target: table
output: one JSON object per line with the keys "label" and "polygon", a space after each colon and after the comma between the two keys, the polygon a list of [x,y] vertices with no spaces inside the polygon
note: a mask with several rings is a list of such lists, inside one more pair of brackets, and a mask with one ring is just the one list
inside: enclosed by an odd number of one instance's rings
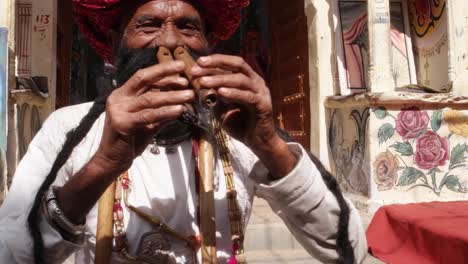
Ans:
{"label": "table", "polygon": [[449,264],[468,263],[468,202],[438,202],[407,204],[390,205],[381,207],[376,213],[369,226],[366,234],[370,253],[379,259],[387,263],[445,263]]}

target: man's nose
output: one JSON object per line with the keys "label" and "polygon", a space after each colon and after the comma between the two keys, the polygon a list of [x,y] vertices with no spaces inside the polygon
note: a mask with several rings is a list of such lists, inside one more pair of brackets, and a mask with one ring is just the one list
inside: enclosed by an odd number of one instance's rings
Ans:
{"label": "man's nose", "polygon": [[182,48],[185,44],[182,35],[177,29],[174,25],[168,24],[170,25],[165,25],[160,36],[159,43],[160,41],[159,46],[163,46],[171,50],[173,50],[178,47],[182,46]]}

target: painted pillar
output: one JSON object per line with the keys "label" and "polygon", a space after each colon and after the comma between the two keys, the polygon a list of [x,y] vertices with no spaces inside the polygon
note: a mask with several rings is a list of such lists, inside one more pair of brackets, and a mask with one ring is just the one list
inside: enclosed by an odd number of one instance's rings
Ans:
{"label": "painted pillar", "polygon": [[467,55],[468,50],[467,43],[468,41],[465,36],[468,32],[465,32],[467,15],[464,11],[467,10],[468,3],[464,0],[451,0],[447,1],[448,21],[448,42],[449,46],[448,61],[448,80],[453,83],[452,90],[453,92],[459,95],[468,95],[468,68],[466,64],[468,60]]}
{"label": "painted pillar", "polygon": [[32,76],[47,76],[48,78],[49,96],[46,108],[41,113],[42,120],[55,109],[56,87],[56,49],[57,27],[57,1],[51,0],[32,0],[32,29],[31,72]]}
{"label": "painted pillar", "polygon": [[464,9],[463,15],[464,13],[464,17],[463,19],[464,23],[465,41],[464,39],[465,47],[464,51],[465,53],[465,70],[468,71],[468,5],[465,1],[464,3],[465,4]]}
{"label": "painted pillar", "polygon": [[[16,0],[2,0],[0,3],[0,27],[4,27],[8,29],[8,71],[7,75],[8,89],[11,90],[16,86],[15,69],[15,10]],[[11,153],[9,141],[12,140],[14,144],[15,134],[10,132],[13,127],[14,129],[14,109],[11,100],[7,99],[7,127],[1,127],[7,131],[7,147],[5,155],[7,155],[0,160],[0,203],[2,202],[7,193],[7,185],[9,177],[7,168],[13,163],[15,162],[15,152]]]}
{"label": "painted pillar", "polygon": [[370,52],[369,65],[369,87],[370,92],[387,92],[394,91],[395,85],[392,76],[392,71],[391,67],[392,63],[391,52],[390,29],[390,13],[389,0],[368,0],[368,17],[369,39],[369,48]]}
{"label": "painted pillar", "polygon": [[329,167],[329,162],[327,144],[327,128],[322,124],[326,124],[324,101],[327,96],[334,95],[334,73],[335,67],[333,66],[336,59],[334,52],[333,9],[333,0],[305,0],[305,12],[307,17],[309,44],[310,95],[311,117],[311,151],[318,156],[325,166]]}

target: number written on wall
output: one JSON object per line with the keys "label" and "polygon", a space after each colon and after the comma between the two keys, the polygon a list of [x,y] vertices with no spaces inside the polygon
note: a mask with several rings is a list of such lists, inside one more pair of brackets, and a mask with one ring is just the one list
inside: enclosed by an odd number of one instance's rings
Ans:
{"label": "number written on wall", "polygon": [[50,27],[51,15],[49,14],[38,14],[35,19],[33,27],[33,30],[34,32],[39,34],[39,40],[43,40],[46,39]]}

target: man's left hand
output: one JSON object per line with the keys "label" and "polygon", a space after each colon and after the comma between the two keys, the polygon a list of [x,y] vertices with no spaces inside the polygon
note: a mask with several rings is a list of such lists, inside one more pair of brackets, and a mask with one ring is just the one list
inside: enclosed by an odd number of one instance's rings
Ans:
{"label": "man's left hand", "polygon": [[[219,102],[215,110],[217,116],[229,135],[246,144],[265,164],[271,170],[279,171],[278,177],[286,175],[295,165],[296,159],[289,149],[286,144],[276,133],[274,123],[272,102],[270,92],[264,81],[241,57],[218,54],[199,58],[197,62],[200,67],[195,67],[192,71],[193,77],[201,77],[200,82],[201,86],[208,89],[215,89],[221,102]],[[274,168],[278,166],[282,168]]]}

